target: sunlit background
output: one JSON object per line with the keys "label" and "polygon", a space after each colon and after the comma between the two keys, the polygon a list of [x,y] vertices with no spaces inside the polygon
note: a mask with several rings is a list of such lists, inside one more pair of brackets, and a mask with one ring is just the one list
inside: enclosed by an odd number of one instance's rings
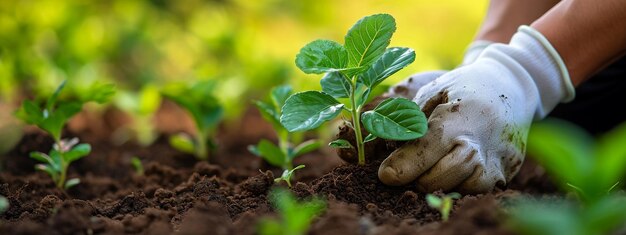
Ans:
{"label": "sunlit background", "polygon": [[380,0],[259,0],[167,1],[163,0],[143,1],[115,0],[107,1],[57,0],[0,1],[0,103],[16,105],[25,96],[46,96],[62,81],[69,80],[76,90],[99,79],[116,83],[121,95],[135,92],[147,86],[159,88],[169,83],[209,79],[218,81],[217,96],[225,105],[229,120],[237,119],[250,99],[263,97],[272,86],[289,83],[297,90],[319,87],[319,76],[304,74],[295,68],[294,58],[299,49],[308,42],[320,38],[335,40],[342,43],[345,32],[361,17],[376,13],[391,13],[396,19],[398,28],[390,45],[410,47],[416,50],[417,59],[411,66],[395,75],[385,83],[391,84],[414,72],[435,69],[451,69],[459,63],[466,45],[470,42],[486,10],[486,1],[446,0],[442,1]]}

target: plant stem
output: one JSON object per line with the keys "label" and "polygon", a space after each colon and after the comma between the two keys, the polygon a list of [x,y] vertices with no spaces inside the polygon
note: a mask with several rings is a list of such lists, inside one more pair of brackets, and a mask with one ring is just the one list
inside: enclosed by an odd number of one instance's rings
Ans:
{"label": "plant stem", "polygon": [[60,157],[59,162],[60,160],[61,170],[60,175],[57,182],[55,182],[57,187],[58,188],[63,189],[67,175],[67,165],[65,162],[65,155],[64,146],[61,145],[62,141],[58,140],[56,140],[56,145],[57,145]]}
{"label": "plant stem", "polygon": [[283,166],[284,170],[292,170],[293,166],[291,160],[291,156],[289,156],[289,133],[285,131],[284,132],[279,130],[278,129],[277,134],[279,141],[279,147],[283,153],[285,157],[285,161]]}
{"label": "plant stem", "polygon": [[207,140],[203,134],[204,133],[198,133],[196,139],[197,137],[197,143],[198,145],[196,149],[196,157],[200,160],[208,160],[208,153],[207,144],[208,146]]}
{"label": "plant stem", "polygon": [[364,146],[363,139],[361,131],[360,114],[360,107],[356,103],[356,90],[357,88],[355,83],[351,83],[352,85],[352,89],[350,97],[351,105],[352,105],[351,109],[353,126],[355,132],[355,136],[357,148],[358,160],[358,165],[365,165]]}

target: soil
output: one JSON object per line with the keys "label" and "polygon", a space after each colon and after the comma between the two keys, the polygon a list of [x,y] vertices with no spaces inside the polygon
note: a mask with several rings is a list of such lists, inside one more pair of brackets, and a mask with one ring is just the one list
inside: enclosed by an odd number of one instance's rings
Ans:
{"label": "soil", "polygon": [[[196,160],[169,147],[164,136],[147,148],[129,142],[119,146],[110,143],[107,131],[120,123],[99,123],[94,128],[83,124],[91,121],[74,121],[73,129],[66,131],[65,136],[77,136],[94,147],[91,155],[76,162],[70,167],[69,176],[81,178],[80,184],[66,191],[57,189],[46,174],[34,171],[35,161],[27,157],[30,151],[48,152],[53,140],[39,132],[31,131],[25,135],[15,149],[2,156],[2,172],[0,176],[0,195],[5,195],[10,203],[9,209],[0,216],[0,234],[255,234],[257,223],[261,218],[277,217],[266,196],[272,187],[286,187],[273,181],[280,170],[270,166],[248,152],[246,146],[264,138],[273,139],[270,127],[251,109],[240,124],[223,127],[218,137],[220,147],[211,157],[210,162]],[[312,223],[308,234],[514,234],[503,219],[506,212],[505,199],[528,194],[555,193],[556,189],[541,168],[529,161],[524,164],[520,173],[507,189],[484,195],[467,195],[456,201],[449,221],[441,222],[439,213],[426,204],[424,194],[417,191],[413,183],[403,187],[389,187],[378,181],[376,172],[381,159],[373,159],[364,167],[344,163],[332,152],[323,150],[308,154],[295,161],[308,166],[297,173],[297,182],[290,190],[300,198],[315,196],[325,198],[329,204],[327,210]],[[132,156],[140,156],[145,168],[144,176],[136,174],[129,161]],[[160,117],[165,120],[179,120],[171,117]],[[117,117],[108,120],[123,120]]]}

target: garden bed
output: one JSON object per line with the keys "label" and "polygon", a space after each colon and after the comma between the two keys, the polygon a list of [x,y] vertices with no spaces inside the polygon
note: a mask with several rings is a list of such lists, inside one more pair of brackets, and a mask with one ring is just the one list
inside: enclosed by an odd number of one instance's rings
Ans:
{"label": "garden bed", "polygon": [[[47,135],[37,132],[28,132],[15,149],[2,157],[4,170],[0,175],[0,195],[6,195],[11,206],[0,218],[0,234],[254,234],[260,218],[276,216],[268,200],[268,192],[275,185],[273,179],[281,170],[264,163],[262,159],[249,153],[246,147],[262,138],[272,138],[270,128],[251,108],[241,125],[223,129],[218,136],[220,146],[209,162],[197,162],[193,156],[182,154],[171,148],[164,136],[146,149],[131,143],[117,146],[110,143],[107,131],[111,123],[82,128],[79,133],[67,133],[66,136],[77,136],[93,146],[92,154],[70,166],[70,176],[79,177],[83,182],[65,192],[58,189],[46,174],[34,170],[35,161],[27,156],[32,151],[47,151],[52,141]],[[362,167],[342,163],[335,154],[317,151],[298,158],[295,162],[308,166],[297,173],[297,182],[291,190],[299,197],[320,196],[327,200],[328,208],[311,226],[309,234],[513,234],[503,221],[507,200],[525,194],[553,193],[555,189],[541,169],[528,161],[509,188],[485,195],[467,195],[456,201],[449,221],[441,223],[439,213],[426,205],[424,193],[418,193],[413,184],[403,187],[384,186],[377,178],[378,161]],[[143,161],[145,175],[137,175],[129,160],[136,155]]]}

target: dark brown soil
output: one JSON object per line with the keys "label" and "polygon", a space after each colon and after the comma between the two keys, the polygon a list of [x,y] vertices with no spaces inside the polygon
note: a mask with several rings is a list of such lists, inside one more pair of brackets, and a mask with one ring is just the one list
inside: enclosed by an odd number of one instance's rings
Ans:
{"label": "dark brown soil", "polygon": [[[70,167],[70,177],[80,177],[82,183],[66,192],[55,188],[53,182],[43,173],[34,171],[33,167],[36,162],[28,157],[30,151],[48,151],[52,140],[40,133],[28,133],[16,148],[1,158],[3,169],[0,175],[0,195],[5,195],[10,200],[10,208],[0,216],[0,234],[254,234],[260,218],[275,215],[267,199],[268,190],[277,186],[272,179],[281,171],[269,166],[260,159],[248,153],[245,147],[271,135],[255,112],[247,114],[243,125],[226,127],[218,137],[221,146],[211,157],[211,162],[197,162],[193,157],[179,153],[168,146],[165,138],[161,138],[152,146],[145,148],[132,144],[114,146],[106,138],[87,129],[80,129],[80,134],[67,133],[66,136],[77,136],[93,145],[92,155],[78,161]],[[334,154],[315,152],[296,160],[308,166],[298,173],[298,182],[291,190],[299,197],[321,196],[328,201],[328,210],[312,223],[309,234],[512,234],[503,221],[501,200],[525,193],[554,193],[555,189],[541,169],[530,162],[523,167],[521,173],[507,190],[485,195],[465,196],[456,202],[450,220],[442,223],[438,212],[428,207],[424,199],[425,195],[417,192],[414,186],[390,187],[379,183],[376,172],[380,159],[365,166],[343,165]],[[145,175],[136,175],[129,162],[132,156],[139,156],[144,163]],[[260,132],[249,131],[256,128]]]}

